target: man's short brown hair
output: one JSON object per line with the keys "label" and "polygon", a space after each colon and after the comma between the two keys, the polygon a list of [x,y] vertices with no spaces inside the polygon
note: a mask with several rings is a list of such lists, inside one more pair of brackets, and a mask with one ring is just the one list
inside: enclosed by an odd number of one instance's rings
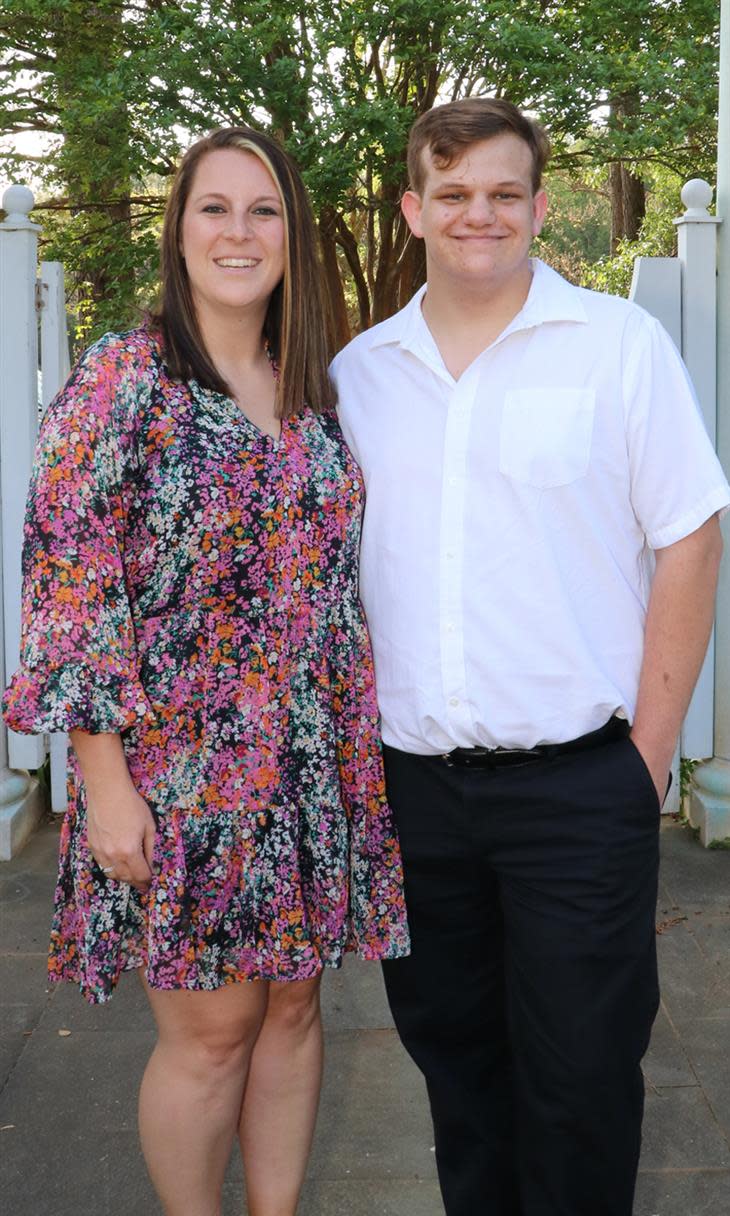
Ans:
{"label": "man's short brown hair", "polygon": [[512,103],[505,100],[479,97],[463,99],[435,107],[419,117],[411,129],[408,146],[407,163],[411,189],[418,194],[422,194],[426,175],[423,153],[428,149],[438,168],[447,168],[470,146],[504,133],[513,133],[530,147],[532,158],[532,180],[533,194],[540,189],[542,173],[550,153],[550,144],[547,134],[539,124],[526,116]]}

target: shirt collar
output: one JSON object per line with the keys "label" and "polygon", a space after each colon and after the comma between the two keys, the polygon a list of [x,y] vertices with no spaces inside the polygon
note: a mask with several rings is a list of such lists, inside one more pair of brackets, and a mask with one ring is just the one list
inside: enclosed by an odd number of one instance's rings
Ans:
{"label": "shirt collar", "polygon": [[533,275],[527,298],[524,305],[505,332],[531,327],[547,322],[557,322],[564,321],[580,323],[587,323],[588,319],[582,301],[582,289],[575,287],[549,266],[538,258],[531,258],[530,262]]}
{"label": "shirt collar", "polygon": [[411,350],[418,342],[421,329],[425,326],[421,308],[421,303],[427,289],[426,283],[419,288],[406,306],[398,312],[380,324],[374,333],[370,344],[371,348],[389,344],[399,344]]}
{"label": "shirt collar", "polygon": [[[544,323],[561,321],[587,323],[587,317],[581,298],[581,291],[537,257],[530,260],[533,275],[527,298],[524,305],[500,336],[499,341],[510,333],[534,327]],[[396,344],[417,354],[431,351],[435,344],[423,317],[421,303],[428,286],[424,284],[403,309],[379,325],[370,342],[371,349],[388,344]]]}

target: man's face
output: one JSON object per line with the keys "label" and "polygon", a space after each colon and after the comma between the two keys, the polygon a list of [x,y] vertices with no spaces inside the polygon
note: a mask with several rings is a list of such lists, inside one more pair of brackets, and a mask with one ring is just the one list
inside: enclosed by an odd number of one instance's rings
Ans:
{"label": "man's face", "polygon": [[495,287],[503,286],[526,271],[531,240],[540,232],[546,211],[546,197],[542,190],[533,196],[531,150],[525,142],[512,133],[503,133],[471,146],[447,168],[439,168],[433,162],[430,149],[423,152],[426,173],[422,193],[407,192],[402,203],[404,215],[413,233],[425,240],[429,282],[441,281],[453,285]]}

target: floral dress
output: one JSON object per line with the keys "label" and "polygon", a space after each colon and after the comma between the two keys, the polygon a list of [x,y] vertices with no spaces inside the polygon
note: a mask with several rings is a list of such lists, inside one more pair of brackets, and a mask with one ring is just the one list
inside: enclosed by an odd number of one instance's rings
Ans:
{"label": "floral dress", "polygon": [[71,730],[121,733],[130,775],[157,821],[152,886],[145,895],[104,875],[87,849],[84,783],[72,754],[50,954],[51,978],[74,980],[92,1002],[108,1000],[122,970],[143,965],[153,988],[213,989],[236,980],[301,980],[340,963],[346,949],[370,959],[399,957],[409,951],[400,855],[385,795],[371,654],[356,586],[363,483],[332,413],[304,412],[284,420],[278,441],[252,425],[229,397],[169,378],[154,336],[144,329],[108,336],[89,349],[44,417],[25,526],[22,664],[5,695],[5,721],[18,732]]}

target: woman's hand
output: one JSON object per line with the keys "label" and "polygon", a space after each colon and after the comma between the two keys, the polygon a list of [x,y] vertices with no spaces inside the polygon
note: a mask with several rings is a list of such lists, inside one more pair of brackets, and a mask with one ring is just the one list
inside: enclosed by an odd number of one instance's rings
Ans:
{"label": "woman's hand", "polygon": [[148,890],[152,877],[152,863],[155,833],[155,823],[148,806],[129,780],[126,787],[112,786],[102,793],[87,791],[87,836],[89,848],[98,864],[111,880],[128,883],[141,891]]}
{"label": "woman's hand", "polygon": [[120,736],[116,734],[90,734],[78,729],[69,733],[80,766],[86,792],[87,806],[87,836],[90,852],[109,879],[127,883],[144,892],[151,884],[155,825],[151,811],[134,786],[128,770]]}

